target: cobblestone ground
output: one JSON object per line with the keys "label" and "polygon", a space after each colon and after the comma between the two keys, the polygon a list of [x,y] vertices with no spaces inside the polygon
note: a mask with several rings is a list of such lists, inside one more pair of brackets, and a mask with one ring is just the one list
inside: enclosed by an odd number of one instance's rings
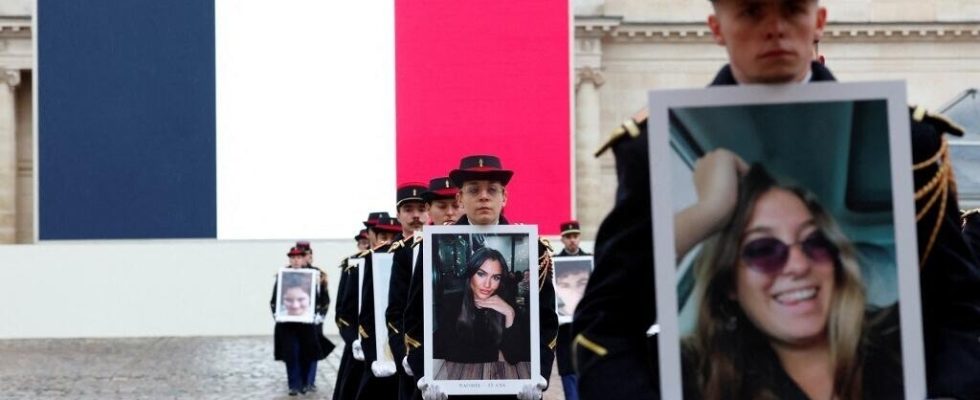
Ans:
{"label": "cobblestone ground", "polygon": [[[339,337],[330,338],[339,346],[327,359],[319,363],[317,383],[319,392],[298,397],[287,396],[284,364],[272,360],[272,336],[255,337],[136,338],[128,339],[60,339],[0,340],[0,399],[291,399],[330,399],[343,344]],[[545,400],[562,400],[560,379],[553,374]]]}

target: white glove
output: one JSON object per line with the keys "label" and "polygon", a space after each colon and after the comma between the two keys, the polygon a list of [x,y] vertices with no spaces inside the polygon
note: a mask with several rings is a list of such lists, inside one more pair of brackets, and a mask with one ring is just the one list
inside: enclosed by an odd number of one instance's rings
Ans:
{"label": "white glove", "polygon": [[517,398],[521,400],[540,400],[543,395],[543,391],[547,386],[547,381],[542,376],[538,376],[534,379],[534,383],[525,385],[518,394]]}
{"label": "white glove", "polygon": [[405,358],[404,356],[401,362],[402,366],[408,376],[414,376],[414,372],[412,370],[406,356]]}
{"label": "white glove", "polygon": [[361,344],[361,340],[359,339],[352,342],[352,353],[355,360],[361,361],[365,361],[365,356]]}
{"label": "white glove", "polygon": [[392,361],[374,361],[371,365],[371,370],[375,377],[388,377],[394,375],[397,371],[395,363]]}
{"label": "white glove", "polygon": [[422,377],[418,383],[418,387],[421,391],[423,400],[448,400],[448,395],[441,391],[439,387],[435,385],[430,385],[427,380],[426,377]]}
{"label": "white glove", "polygon": [[319,314],[315,314],[314,317],[314,324],[322,324],[324,320],[324,316],[323,316]]}

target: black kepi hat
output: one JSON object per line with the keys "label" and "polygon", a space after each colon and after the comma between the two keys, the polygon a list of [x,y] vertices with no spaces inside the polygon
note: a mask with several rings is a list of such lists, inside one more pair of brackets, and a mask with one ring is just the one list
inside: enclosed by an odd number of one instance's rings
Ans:
{"label": "black kepi hat", "polygon": [[384,231],[389,232],[398,233],[402,232],[402,228],[399,221],[397,219],[390,217],[385,217],[378,220],[378,223],[370,228],[376,231]]}
{"label": "black kepi hat", "polygon": [[571,220],[564,222],[560,225],[561,233],[562,237],[567,234],[577,233],[581,233],[579,221]]}
{"label": "black kepi hat", "polygon": [[423,193],[423,197],[426,202],[431,202],[435,200],[450,199],[454,199],[459,190],[448,177],[439,177],[430,180],[428,190]]}
{"label": "black kepi hat", "polygon": [[368,240],[367,233],[367,229],[362,229],[354,238],[355,241],[358,241],[362,239]]}
{"label": "black kepi hat", "polygon": [[474,180],[483,180],[496,181],[506,186],[513,175],[513,171],[503,169],[499,158],[492,155],[474,155],[465,157],[460,162],[460,167],[451,171],[449,177],[454,185],[461,188],[464,182]]}
{"label": "black kepi hat", "polygon": [[427,189],[424,183],[416,182],[407,182],[398,186],[396,193],[396,209],[402,205],[403,203],[411,201],[424,202],[423,194]]}
{"label": "black kepi hat", "polygon": [[368,217],[366,221],[363,221],[363,223],[366,228],[370,228],[378,223],[379,220],[383,218],[388,218],[389,214],[386,212],[371,212]]}

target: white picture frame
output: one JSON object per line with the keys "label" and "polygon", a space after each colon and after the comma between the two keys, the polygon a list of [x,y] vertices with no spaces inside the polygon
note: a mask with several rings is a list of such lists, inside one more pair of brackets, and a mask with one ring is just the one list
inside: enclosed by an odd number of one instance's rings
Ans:
{"label": "white picture frame", "polygon": [[[525,386],[533,383],[533,378],[541,375],[539,298],[538,293],[538,231],[536,225],[496,225],[492,226],[450,225],[446,226],[427,226],[423,232],[423,273],[425,277],[423,290],[424,304],[424,374],[432,385],[436,385],[445,393],[451,395],[467,395],[490,394],[515,395]],[[520,334],[528,340],[519,344],[528,350],[526,359],[515,363],[506,361],[460,362],[450,360],[450,356],[435,358],[436,353],[453,353],[449,349],[454,347],[450,339],[444,340],[445,335],[440,335],[437,314],[441,315],[443,321],[454,319],[450,310],[448,318],[445,309],[451,309],[455,301],[466,298],[465,289],[473,280],[459,273],[470,256],[485,247],[497,250],[508,259],[508,269],[515,274],[509,278],[501,274],[501,286],[497,286],[492,294],[507,297],[502,290],[507,285],[513,284],[517,272],[530,271],[527,282],[517,282],[518,301],[523,300],[523,305],[515,305],[515,323],[526,324]],[[442,262],[442,257],[435,257],[441,247],[444,254],[452,254],[453,261]],[[496,375],[500,378],[470,379],[476,375]],[[459,248],[451,244],[440,244],[457,237]],[[459,307],[461,313],[466,304],[464,300]],[[437,300],[435,293],[437,289],[442,292]],[[503,355],[504,351],[498,349],[497,354]],[[520,288],[524,283],[528,290]],[[435,340],[437,335],[441,336],[440,341]]]}
{"label": "white picture frame", "polygon": [[[803,85],[794,84],[769,86],[749,85],[686,90],[656,90],[648,92],[649,108],[648,134],[651,176],[655,269],[659,333],[660,377],[663,398],[683,399],[683,382],[679,300],[680,272],[678,268],[690,263],[694,249],[684,259],[675,253],[675,214],[696,199],[690,191],[685,198],[677,186],[691,175],[677,169],[677,165],[693,166],[693,159],[683,159],[691,151],[690,142],[699,143],[694,132],[737,132],[745,122],[753,129],[762,129],[775,120],[786,118],[796,127],[832,127],[823,114],[792,114],[799,107],[822,107],[837,104],[866,106],[875,103],[885,115],[873,121],[884,125],[883,146],[878,149],[888,161],[874,167],[887,171],[881,181],[890,185],[891,196],[885,199],[891,210],[893,231],[881,236],[893,239],[896,282],[892,282],[891,290],[896,294],[901,333],[901,374],[905,398],[924,398],[926,394],[919,288],[917,243],[911,167],[910,127],[904,82],[875,82],[853,83],[816,82]],[[747,161],[780,162],[785,165],[787,160],[776,160],[781,155],[816,151],[801,140],[784,150],[775,147],[770,141],[760,141],[759,153],[740,154]],[[745,110],[733,112],[740,107],[751,107],[769,111],[770,120],[746,115]],[[828,158],[811,168],[815,171],[831,170],[841,164]],[[802,128],[781,133],[804,135]],[[722,140],[711,141],[702,136],[700,140],[712,143],[732,141]],[[802,181],[808,181],[807,176],[793,176]],[[849,144],[860,136],[851,134]],[[730,113],[727,121],[720,113]],[[703,148],[704,153],[714,148]]]}
{"label": "white picture frame", "polygon": [[279,270],[277,275],[276,296],[277,300],[275,318],[276,322],[287,322],[314,323],[316,298],[319,279],[319,271],[314,269],[283,268]]}
{"label": "white picture frame", "polygon": [[357,303],[357,311],[360,316],[360,312],[362,303],[360,296],[363,279],[364,272],[366,261],[366,259],[362,257],[349,257],[348,260],[348,268],[355,268],[358,272],[358,279],[356,287],[358,288],[358,292],[356,296],[351,296]]}
{"label": "white picture frame", "polygon": [[376,349],[377,358],[376,362],[395,362],[387,338],[388,334],[385,318],[388,302],[389,284],[391,277],[394,253],[372,253],[372,277],[374,316],[374,337],[380,339],[374,340]]}
{"label": "white picture frame", "polygon": [[[572,323],[575,307],[584,294],[585,287],[594,269],[594,260],[592,256],[572,256],[568,257],[553,257],[555,297],[559,324]],[[583,280],[580,272],[587,272]],[[570,307],[566,307],[570,303],[574,304]],[[566,275],[577,275],[572,277]]]}

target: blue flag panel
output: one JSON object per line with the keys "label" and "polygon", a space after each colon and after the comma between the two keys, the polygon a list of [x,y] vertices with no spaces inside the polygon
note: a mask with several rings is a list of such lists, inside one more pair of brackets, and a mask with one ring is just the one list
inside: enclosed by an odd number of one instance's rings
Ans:
{"label": "blue flag panel", "polygon": [[211,238],[216,236],[215,110],[215,65],[214,2],[205,0],[93,0],[83,1],[37,0],[38,87],[39,239],[72,239]]}

